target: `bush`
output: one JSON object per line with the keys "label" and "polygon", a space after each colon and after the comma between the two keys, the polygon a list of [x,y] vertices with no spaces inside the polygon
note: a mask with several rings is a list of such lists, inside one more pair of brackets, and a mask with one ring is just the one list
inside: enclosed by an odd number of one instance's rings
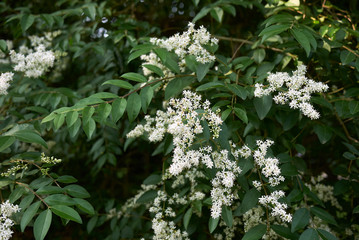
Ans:
{"label": "bush", "polygon": [[358,14],[356,1],[282,1],[278,0],[158,1],[6,1],[0,2],[0,90],[1,214],[2,238],[37,239],[166,239],[356,239],[359,234],[358,216],[359,168],[359,89]]}

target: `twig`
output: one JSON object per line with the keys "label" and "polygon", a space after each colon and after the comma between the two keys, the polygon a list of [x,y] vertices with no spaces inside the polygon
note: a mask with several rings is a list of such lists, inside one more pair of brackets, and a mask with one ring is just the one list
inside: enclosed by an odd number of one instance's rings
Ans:
{"label": "twig", "polygon": [[359,143],[359,141],[356,139],[352,137],[351,136],[349,133],[349,132],[346,127],[342,120],[340,118],[336,111],[335,110],[335,115],[337,119],[342,127],[347,138],[351,141],[357,143]]}
{"label": "twig", "polygon": [[15,183],[24,187],[31,191],[34,195],[42,201],[47,207],[48,208],[50,208],[50,206],[45,202],[43,198],[41,198],[38,194],[25,184],[24,184],[20,182],[15,182]]}
{"label": "twig", "polygon": [[[253,45],[254,43],[254,42],[247,40],[243,39],[235,38],[220,36],[215,36],[217,39],[227,41],[239,42],[245,44]],[[295,59],[299,58],[297,56],[287,52],[284,50],[277,48],[272,47],[263,45],[258,45],[258,47],[272,50],[273,51],[280,52],[285,54],[289,56],[294,59]]]}

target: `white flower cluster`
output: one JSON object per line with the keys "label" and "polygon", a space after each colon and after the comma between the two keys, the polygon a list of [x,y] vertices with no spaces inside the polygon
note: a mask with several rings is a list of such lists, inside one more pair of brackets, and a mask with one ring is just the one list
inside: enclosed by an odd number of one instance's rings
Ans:
{"label": "white flower cluster", "polygon": [[278,202],[278,199],[284,197],[285,193],[284,192],[280,190],[281,191],[276,191],[272,192],[269,196],[261,196],[259,199],[259,203],[272,209],[271,214],[271,215],[275,217],[278,216],[283,221],[288,223],[292,221],[292,217],[291,214],[287,214],[286,212],[287,206],[288,208],[287,204]]}
{"label": "white flower cluster", "polygon": [[163,209],[163,202],[179,202],[182,200],[178,196],[178,194],[174,194],[170,199],[164,191],[159,190],[152,206],[150,209],[150,212],[156,214],[152,221],[152,228],[154,231],[154,235],[152,239],[155,240],[171,239],[175,240],[189,240],[187,232],[176,229],[176,224],[172,221],[168,221],[164,218],[172,217],[172,218],[176,216],[176,214],[171,207],[167,206],[166,209]]}
{"label": "white flower cluster", "polygon": [[255,84],[255,88],[254,95],[257,97],[261,97],[269,94],[276,91],[286,88],[286,90],[277,94],[277,95],[273,97],[275,103],[284,105],[284,104],[288,103],[290,107],[294,109],[299,109],[306,116],[312,119],[318,119],[320,116],[319,112],[316,111],[309,101],[310,101],[312,93],[320,92],[324,92],[328,90],[328,86],[320,82],[315,82],[314,80],[306,78],[306,65],[299,65],[297,70],[292,72],[292,76],[285,72],[270,73],[267,79],[269,83],[269,86],[265,88],[262,84],[259,83]]}
{"label": "white flower cluster", "polygon": [[[222,123],[220,116],[212,111],[209,106],[209,101],[201,102],[201,96],[188,90],[183,92],[184,97],[180,99],[171,99],[166,112],[161,111],[157,111],[156,118],[148,116],[145,117],[146,123],[145,125],[137,125],[135,129],[128,133],[126,137],[136,137],[140,136],[146,131],[149,135],[148,139],[152,142],[162,141],[166,132],[173,136],[173,142],[174,146],[172,163],[169,169],[170,174],[176,176],[180,174],[185,169],[189,169],[194,166],[198,166],[201,161],[208,167],[210,168],[214,165],[208,155],[211,151],[211,148],[202,148],[199,150],[189,150],[193,143],[196,136],[204,131],[200,122],[202,119],[207,121],[214,138],[219,137],[220,127]],[[204,110],[204,113],[197,113],[200,109]]]}
{"label": "white flower cluster", "polygon": [[237,176],[241,173],[241,169],[237,166],[237,162],[231,161],[229,158],[227,150],[222,150],[220,153],[216,152],[212,152],[212,157],[214,162],[215,168],[219,169],[215,177],[211,180],[212,185],[211,196],[212,200],[211,215],[212,218],[216,218],[220,217],[222,210],[222,205],[228,206],[232,205],[233,200],[237,198],[235,193],[233,192],[232,187],[234,186],[234,182]]}
{"label": "white flower cluster", "polygon": [[1,204],[0,207],[1,212],[0,221],[0,239],[3,240],[7,240],[11,238],[13,232],[11,229],[11,228],[14,224],[13,220],[10,219],[11,216],[15,213],[20,211],[21,210],[18,205],[14,205],[9,202],[9,200],[7,200],[7,201]]}
{"label": "white flower cluster", "polygon": [[47,32],[43,37],[35,36],[29,36],[31,48],[29,48],[24,45],[19,47],[19,52],[16,52],[13,50],[10,51],[10,58],[12,63],[15,64],[14,69],[15,71],[24,72],[26,77],[31,77],[36,78],[41,76],[45,74],[50,68],[54,66],[54,63],[57,57],[59,57],[64,54],[59,52],[54,52],[51,50],[46,50],[51,46],[53,38],[57,36],[62,32],[57,31],[55,32]]}
{"label": "white flower cluster", "polygon": [[321,183],[324,179],[328,177],[328,175],[327,174],[323,172],[322,174],[317,176],[317,177],[312,176],[311,179],[311,183],[305,183],[306,186],[312,191],[317,194],[318,198],[324,202],[330,202],[332,206],[338,208],[336,209],[341,210],[343,209],[341,205],[339,203],[337,199],[334,195],[334,187],[331,185],[326,185],[322,183]]}
{"label": "white flower cluster", "polygon": [[47,156],[45,156],[45,155],[42,151],[40,161],[43,163],[52,164],[56,164],[61,162],[63,160],[59,159],[58,159],[52,156],[51,157]]}
{"label": "white flower cluster", "polygon": [[[262,140],[257,140],[256,145],[257,143],[258,149],[253,152],[248,146],[244,145],[242,148],[233,151],[233,155],[236,156],[240,155],[241,157],[246,158],[253,156],[255,162],[257,166],[261,168],[261,172],[268,180],[269,184],[273,187],[277,186],[281,182],[286,179],[281,175],[281,171],[278,165],[280,161],[276,158],[266,157],[268,148],[274,143],[272,140],[260,141]],[[261,183],[258,181],[253,181],[253,185],[259,190],[261,189]],[[232,148],[236,146],[233,144]]]}
{"label": "white flower cluster", "polygon": [[180,35],[179,33],[178,33],[166,40],[154,38],[149,39],[151,43],[160,47],[165,48],[169,51],[174,51],[181,61],[184,61],[184,58],[188,55],[194,55],[197,61],[201,63],[208,63],[214,61],[215,57],[208,52],[202,45],[214,45],[218,43],[218,39],[211,37],[210,33],[208,33],[207,29],[202,26],[196,30],[194,24],[190,22],[188,25],[188,30]]}
{"label": "white flower cluster", "polygon": [[281,182],[285,180],[285,178],[281,175],[281,171],[279,167],[278,168],[279,160],[276,158],[268,158],[266,157],[267,153],[267,149],[274,143],[272,140],[260,141],[262,140],[257,140],[256,145],[257,143],[258,149],[253,152],[253,157],[256,164],[262,169],[262,173],[265,177],[269,179],[269,182],[272,187],[276,186]]}
{"label": "white flower cluster", "polygon": [[[180,34],[178,33],[165,40],[156,38],[151,38],[150,42],[155,45],[168,50],[169,51],[173,51],[178,56],[179,60],[179,65],[181,72],[185,71],[186,62],[185,61],[185,57],[189,55],[195,56],[197,61],[201,63],[209,63],[215,61],[215,57],[202,46],[207,45],[214,45],[218,43],[218,39],[212,38],[209,32],[202,26],[198,29],[194,28],[194,24],[190,22],[188,25],[188,30]],[[152,52],[147,55],[142,55],[141,58],[144,62],[143,65],[150,64],[159,67],[163,72],[166,77],[170,77],[174,75],[171,70],[162,64],[160,58],[154,53]],[[145,67],[143,67],[143,71],[145,76],[149,75],[153,72]]]}
{"label": "white flower cluster", "polygon": [[50,50],[46,50],[44,45],[39,45],[41,46],[36,47],[34,52],[32,52],[25,56],[25,55],[21,53],[17,53],[13,50],[10,51],[10,55],[11,61],[15,64],[14,69],[15,71],[24,72],[26,77],[32,77],[36,78],[42,75],[50,69],[54,65],[55,57],[54,52]]}
{"label": "white flower cluster", "polygon": [[[245,213],[244,212],[243,218],[244,232],[247,232],[252,228],[258,225],[258,224],[262,224],[266,225],[267,216],[265,216],[265,212],[261,206],[257,206],[249,210]],[[264,236],[262,236],[262,240],[270,240],[283,239],[283,237],[282,237],[275,232],[270,227],[270,230],[266,232]],[[271,216],[269,216],[269,222],[274,225],[281,225],[287,227],[286,223],[281,223],[277,221],[278,220]]]}
{"label": "white flower cluster", "polygon": [[5,72],[0,75],[0,95],[7,95],[7,90],[9,87],[10,86],[9,82],[12,81],[14,73],[10,72]]}

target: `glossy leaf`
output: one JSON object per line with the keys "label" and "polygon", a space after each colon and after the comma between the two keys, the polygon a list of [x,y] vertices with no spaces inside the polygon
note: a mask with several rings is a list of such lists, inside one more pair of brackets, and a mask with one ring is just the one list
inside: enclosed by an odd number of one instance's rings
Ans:
{"label": "glossy leaf", "polygon": [[129,121],[132,122],[135,120],[139,113],[141,109],[141,97],[136,93],[132,93],[128,98],[127,105],[126,109]]}
{"label": "glossy leaf", "polygon": [[34,217],[36,214],[41,204],[41,201],[38,201],[34,203],[29,207],[27,208],[22,217],[20,223],[21,230],[23,233],[26,227]]}
{"label": "glossy leaf", "polygon": [[45,237],[50,227],[52,220],[52,213],[50,209],[48,209],[39,214],[39,215],[36,219],[34,225],[33,232],[34,230],[34,236],[36,240],[43,240]]}
{"label": "glossy leaf", "polygon": [[82,220],[79,214],[73,208],[63,205],[54,205],[50,207],[51,211],[60,217],[66,219],[74,221],[78,223],[82,224]]}

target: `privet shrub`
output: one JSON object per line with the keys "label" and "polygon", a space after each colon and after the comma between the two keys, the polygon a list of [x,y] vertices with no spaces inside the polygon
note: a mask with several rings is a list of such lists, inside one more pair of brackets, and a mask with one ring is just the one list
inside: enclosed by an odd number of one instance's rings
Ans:
{"label": "privet shrub", "polygon": [[265,239],[358,239],[359,155],[359,90],[358,13],[356,1],[243,0],[141,1],[5,1],[0,2],[0,104],[1,200],[0,239],[37,239],[244,239],[248,240]]}

